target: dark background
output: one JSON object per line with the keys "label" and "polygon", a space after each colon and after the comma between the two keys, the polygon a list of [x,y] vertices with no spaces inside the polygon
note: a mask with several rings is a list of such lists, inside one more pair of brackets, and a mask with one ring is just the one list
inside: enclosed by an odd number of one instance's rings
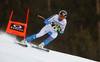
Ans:
{"label": "dark background", "polygon": [[[27,10],[30,9],[28,22],[28,26],[26,36],[27,37],[32,35],[38,33],[45,24],[44,25],[44,20],[38,17],[38,15],[42,15],[43,17],[47,18],[55,14],[58,14],[60,10],[64,9],[65,10],[66,10],[68,14],[67,18],[66,18],[68,23],[65,30],[64,34],[59,34],[57,38],[46,46],[45,47],[53,50],[61,52],[70,54],[75,55],[86,58],[94,60],[100,61],[100,50],[99,45],[100,47],[99,34],[99,29],[100,29],[98,25],[99,25],[100,17],[100,10],[98,11],[99,8],[98,7],[97,5],[98,3],[100,7],[100,2],[100,0],[4,0],[0,0],[0,30],[4,31],[5,32],[9,19],[12,10],[14,13],[12,17],[12,21],[15,21],[25,23],[26,21]],[[50,36],[48,34],[44,36],[43,37],[32,41],[33,43],[37,43],[38,44],[42,42],[47,38]],[[24,39],[18,36],[17,38],[20,40]]]}

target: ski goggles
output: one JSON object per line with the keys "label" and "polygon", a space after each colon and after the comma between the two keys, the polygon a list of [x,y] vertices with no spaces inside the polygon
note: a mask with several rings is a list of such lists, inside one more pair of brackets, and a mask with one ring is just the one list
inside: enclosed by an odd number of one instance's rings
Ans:
{"label": "ski goggles", "polygon": [[64,19],[66,17],[63,15],[59,14],[59,18]]}

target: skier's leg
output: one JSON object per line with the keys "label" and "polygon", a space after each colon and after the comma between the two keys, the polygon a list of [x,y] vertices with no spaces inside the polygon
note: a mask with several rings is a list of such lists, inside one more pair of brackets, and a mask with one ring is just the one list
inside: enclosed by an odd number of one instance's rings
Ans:
{"label": "skier's leg", "polygon": [[56,38],[54,38],[50,36],[51,37],[49,37],[44,41],[44,45],[46,45],[50,42],[55,39]]}
{"label": "skier's leg", "polygon": [[47,38],[44,42],[45,46],[46,45],[53,40],[58,36],[58,33],[56,32],[52,32],[52,33],[49,38]]}
{"label": "skier's leg", "polygon": [[29,42],[35,39],[36,39],[36,34],[35,34],[31,36],[26,38],[26,41]]}
{"label": "skier's leg", "polygon": [[31,41],[44,35],[47,33],[47,25],[43,27],[40,31],[40,32],[31,36],[26,38],[26,41],[29,42]]}
{"label": "skier's leg", "polygon": [[50,37],[48,37],[45,41],[40,44],[39,45],[40,48],[42,48],[46,45],[52,41],[57,37],[58,33],[57,32],[53,32]]}

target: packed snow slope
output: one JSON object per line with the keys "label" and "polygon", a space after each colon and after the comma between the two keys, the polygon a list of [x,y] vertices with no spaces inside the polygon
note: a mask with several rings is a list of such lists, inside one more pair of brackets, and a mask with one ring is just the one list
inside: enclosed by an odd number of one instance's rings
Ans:
{"label": "packed snow slope", "polygon": [[6,34],[6,36],[4,33],[0,33],[0,62],[97,62],[95,61],[83,58],[76,56],[71,55],[63,53],[62,53],[55,51],[50,50],[50,52],[47,52],[33,48],[29,45],[29,47],[25,48],[27,47],[23,47],[14,43],[15,39],[15,37],[11,36]]}

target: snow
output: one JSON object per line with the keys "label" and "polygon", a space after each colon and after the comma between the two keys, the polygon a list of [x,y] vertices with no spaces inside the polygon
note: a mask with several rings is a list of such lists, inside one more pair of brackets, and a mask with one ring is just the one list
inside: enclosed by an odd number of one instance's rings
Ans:
{"label": "snow", "polygon": [[51,52],[47,52],[33,48],[28,44],[29,47],[25,48],[27,47],[23,47],[18,45],[13,42],[18,40],[16,40],[16,37],[10,35],[0,32],[0,62],[97,62],[89,59],[88,59],[72,55],[59,52],[51,50],[49,51]]}

